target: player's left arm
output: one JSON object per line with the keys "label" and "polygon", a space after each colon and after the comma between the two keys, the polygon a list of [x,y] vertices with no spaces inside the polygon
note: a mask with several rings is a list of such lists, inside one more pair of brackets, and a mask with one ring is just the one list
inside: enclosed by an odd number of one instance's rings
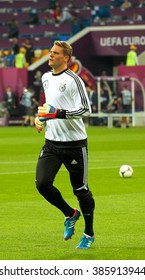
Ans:
{"label": "player's left arm", "polygon": [[72,109],[67,109],[66,112],[66,118],[69,119],[75,119],[87,117],[91,114],[92,110],[91,109],[90,103],[86,89],[84,82],[78,77],[79,78],[75,79],[77,80],[72,82],[71,93],[72,98],[74,102],[73,107]]}
{"label": "player's left arm", "polygon": [[48,121],[46,120],[58,118],[65,119],[66,117],[66,110],[56,108],[49,104],[46,104],[46,102],[43,106],[39,106],[38,109],[38,117],[41,122],[44,121]]}
{"label": "player's left arm", "polygon": [[46,121],[52,119],[58,118],[59,119],[76,119],[89,116],[91,112],[91,108],[87,100],[86,104],[83,105],[81,102],[77,103],[74,108],[70,110],[60,109],[56,108],[49,104],[44,104],[43,106],[39,106],[38,109],[38,117],[40,121]]}

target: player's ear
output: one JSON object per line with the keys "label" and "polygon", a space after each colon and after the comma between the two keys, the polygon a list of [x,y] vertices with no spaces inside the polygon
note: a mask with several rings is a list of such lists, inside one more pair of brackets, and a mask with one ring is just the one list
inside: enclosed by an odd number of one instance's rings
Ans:
{"label": "player's ear", "polygon": [[70,58],[68,55],[64,55],[66,56],[64,57],[67,64],[69,62]]}

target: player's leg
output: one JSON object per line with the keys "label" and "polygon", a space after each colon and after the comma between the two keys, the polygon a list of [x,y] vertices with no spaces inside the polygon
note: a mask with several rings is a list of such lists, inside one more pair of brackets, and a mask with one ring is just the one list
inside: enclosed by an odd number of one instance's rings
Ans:
{"label": "player's leg", "polygon": [[24,119],[24,121],[23,125],[25,126],[29,125],[29,121],[30,119],[29,115],[26,115]]}
{"label": "player's leg", "polygon": [[80,205],[81,210],[83,214],[85,222],[85,226],[84,233],[85,233],[91,236],[94,234],[93,227],[93,216],[95,205],[94,199],[92,194],[88,186],[88,181],[87,183],[88,175],[88,160],[87,149],[88,148],[84,147],[83,148],[75,149],[73,153],[75,157],[77,163],[78,161],[78,166],[72,165],[71,166],[70,175],[70,179],[73,187],[74,193],[77,197]]}
{"label": "player's leg", "polygon": [[74,209],[68,205],[66,201],[63,198],[60,192],[53,184],[56,175],[60,168],[62,163],[58,155],[55,151],[54,149],[51,149],[45,145],[42,149],[39,156],[36,169],[36,186],[39,192],[46,200],[59,209],[63,212],[65,216],[72,216],[74,212]]}
{"label": "player's leg", "polygon": [[130,117],[128,115],[126,118],[126,127],[128,128],[130,124]]}
{"label": "player's leg", "polygon": [[85,223],[85,227],[84,232],[86,236],[93,237],[93,241],[92,242],[94,241],[93,218],[94,211],[95,205],[94,199],[92,194],[88,187],[87,178],[88,165],[87,154],[87,149],[88,148],[85,147],[81,148],[70,149],[67,154],[67,151],[65,157],[63,157],[64,163],[70,174],[70,178],[74,193],[77,196],[82,213],[84,217]]}
{"label": "player's leg", "polygon": [[119,118],[119,127],[121,127],[122,126],[123,118],[121,115]]}
{"label": "player's leg", "polygon": [[[127,116],[126,119],[126,128],[129,128],[130,124],[130,116]],[[126,105],[126,111],[124,112],[128,113],[131,113],[131,106],[130,105]]]}

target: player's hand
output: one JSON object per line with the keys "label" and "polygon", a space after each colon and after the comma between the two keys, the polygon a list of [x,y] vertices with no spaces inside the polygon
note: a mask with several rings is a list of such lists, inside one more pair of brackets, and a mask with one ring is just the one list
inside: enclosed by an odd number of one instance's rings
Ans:
{"label": "player's hand", "polygon": [[35,126],[38,132],[41,132],[43,129],[45,122],[40,121],[38,117],[36,117],[35,120]]}
{"label": "player's hand", "polygon": [[45,103],[43,106],[39,106],[38,109],[38,116],[40,121],[46,121],[50,119],[56,118],[58,111],[59,110],[54,107],[50,105]]}

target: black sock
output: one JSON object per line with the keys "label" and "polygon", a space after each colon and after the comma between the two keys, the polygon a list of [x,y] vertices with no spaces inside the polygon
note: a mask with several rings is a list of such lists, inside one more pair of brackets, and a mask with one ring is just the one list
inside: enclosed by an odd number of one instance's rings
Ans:
{"label": "black sock", "polygon": [[94,235],[93,226],[93,212],[87,214],[83,214],[85,222],[85,228],[84,233],[90,236],[93,236]]}

